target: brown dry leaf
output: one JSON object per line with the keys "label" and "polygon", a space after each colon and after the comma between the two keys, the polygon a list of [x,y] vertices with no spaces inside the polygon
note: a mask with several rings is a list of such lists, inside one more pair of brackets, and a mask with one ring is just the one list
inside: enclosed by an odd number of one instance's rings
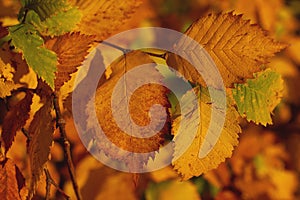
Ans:
{"label": "brown dry leaf", "polygon": [[5,151],[7,152],[11,146],[17,131],[23,127],[26,123],[29,117],[30,107],[32,103],[33,93],[30,91],[26,91],[25,97],[18,102],[17,104],[12,107],[6,115],[4,119],[1,136],[3,141],[5,145]]}
{"label": "brown dry leaf", "polygon": [[128,20],[135,11],[142,1],[138,0],[129,0],[125,1],[121,0],[80,0],[74,1],[76,0],[71,0],[72,4],[79,7],[79,9],[82,13],[84,17],[83,17],[78,26],[77,30],[84,34],[91,35],[96,35],[98,40],[103,40],[110,36],[112,33]]}
{"label": "brown dry leaf", "polygon": [[[276,42],[268,36],[267,36],[265,32],[256,25],[251,25],[249,20],[243,20],[241,15],[235,15],[231,13],[221,13],[219,14],[211,14],[194,22],[185,34],[193,39],[205,48],[215,63],[223,79],[225,87],[232,87],[234,83],[243,83],[246,79],[253,78],[253,73],[262,70],[260,65],[267,63],[269,58],[279,51],[286,47],[285,43]],[[207,59],[202,56],[197,56],[200,52],[194,52],[195,47],[191,44],[187,43],[183,37],[176,45],[175,48],[175,52],[180,52],[186,55],[196,63],[202,70],[203,76],[210,78],[206,84],[203,79],[197,71],[189,62],[174,54],[168,54],[167,61],[168,65],[176,69],[187,79],[195,83],[199,83],[204,86],[208,85],[216,88],[220,88],[220,83],[213,83],[214,79],[210,74],[214,70],[210,68],[211,64],[207,64]]]}
{"label": "brown dry leaf", "polygon": [[47,40],[45,44],[47,48],[55,52],[58,56],[58,60],[59,64],[58,63],[55,81],[55,90],[58,91],[62,85],[63,86],[65,82],[69,81],[71,78],[71,74],[77,71],[77,67],[79,67],[84,60],[85,57],[88,53],[88,51],[95,38],[94,36],[90,36],[82,34],[78,32],[73,33],[68,33],[62,36],[55,37],[51,39]]}
{"label": "brown dry leaf", "polygon": [[53,139],[52,135],[54,131],[54,125],[51,114],[52,104],[51,99],[37,111],[32,122],[31,123],[28,131],[30,135],[30,139],[28,147],[28,152],[30,161],[31,173],[31,183],[30,190],[32,195],[35,190],[41,174],[43,171],[43,167],[45,163],[49,160],[48,157],[50,152],[50,148]]}
{"label": "brown dry leaf", "polygon": [[[133,87],[134,83],[138,83],[144,80],[145,70],[141,70],[130,76],[127,72],[134,69],[138,66],[144,64],[151,63],[151,67],[146,69],[147,77],[154,81],[161,82],[163,78],[155,68],[156,66],[148,55],[139,51],[134,51],[127,54],[119,60],[111,65],[112,71],[111,78],[102,84],[96,91],[95,105],[96,111],[100,125],[107,138],[119,148],[130,152],[145,153],[157,151],[164,141],[164,137],[169,131],[169,117],[167,116],[166,122],[163,116],[158,116],[160,112],[151,112],[151,122],[152,126],[148,126],[150,123],[150,108],[155,104],[161,105],[167,109],[169,106],[168,100],[166,94],[170,91],[164,87],[157,84],[147,84],[142,86],[135,90],[131,96],[129,94],[129,89]],[[133,122],[140,126],[144,126],[144,132],[135,129],[131,129],[132,125],[124,121],[118,126],[112,113],[112,94],[114,90],[117,95],[113,97],[118,103],[113,109],[119,112],[118,115],[122,120],[132,118]],[[155,130],[160,124],[163,128],[154,135],[148,138],[141,138],[135,137],[128,133],[123,132],[124,129],[129,129],[133,130],[132,133],[145,134]],[[122,160],[127,160],[130,153],[121,154],[109,148],[107,149],[103,149],[104,153],[115,159]],[[124,82],[121,87],[115,88],[116,84],[124,74]],[[137,161],[144,164],[148,159],[146,156],[144,159]],[[94,124],[94,119],[89,119],[88,123]],[[129,114],[124,109],[127,105],[129,108]],[[100,147],[107,146],[106,144],[99,144]],[[98,141],[103,143],[103,139],[101,137]],[[95,137],[99,137],[97,134]]]}
{"label": "brown dry leaf", "polygon": [[[190,133],[196,129],[198,130],[194,139],[186,151],[176,160],[173,159],[172,163],[176,171],[182,176],[183,180],[186,180],[194,176],[198,176],[208,171],[217,167],[220,163],[225,161],[225,158],[231,157],[233,148],[238,144],[238,134],[241,130],[238,124],[238,114],[234,107],[229,102],[225,110],[219,107],[217,102],[211,102],[211,100],[207,89],[201,87],[199,91],[195,91],[199,96],[199,107],[200,111],[195,110],[198,109],[193,106],[190,115],[176,118],[172,125],[172,131],[175,135],[174,139],[175,145],[175,159],[177,156],[178,152],[180,152],[182,147],[186,146],[187,140],[182,135],[176,132],[180,129],[184,130],[184,133]],[[212,127],[216,127],[220,126],[218,123],[219,119],[211,119],[211,111],[214,107],[219,116],[217,117],[221,118],[221,113],[226,111],[226,116],[223,128],[215,146],[213,146],[211,151],[203,158],[199,158],[200,149],[204,143],[204,139],[212,140],[211,135],[217,135],[217,129],[211,129],[209,133],[211,138],[205,138],[209,128],[210,123],[213,123]],[[200,117],[200,121],[197,120],[197,112],[199,112]],[[188,97],[188,93],[186,93],[183,97],[184,98]],[[203,148],[211,148],[206,146]],[[183,123],[180,121],[184,120]]]}
{"label": "brown dry leaf", "polygon": [[22,175],[17,166],[9,159],[5,159],[5,160],[0,162],[0,199],[3,200],[20,200],[22,199],[22,195],[20,194],[22,189],[25,185],[25,180]]}
{"label": "brown dry leaf", "polygon": [[8,31],[7,27],[3,27],[3,23],[1,21],[0,23],[0,38],[4,37],[4,36],[8,35]]}

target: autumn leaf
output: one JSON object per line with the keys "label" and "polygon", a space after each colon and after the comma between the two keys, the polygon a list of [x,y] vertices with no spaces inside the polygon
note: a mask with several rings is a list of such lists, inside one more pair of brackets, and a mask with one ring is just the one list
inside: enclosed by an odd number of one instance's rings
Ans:
{"label": "autumn leaf", "polygon": [[43,21],[52,16],[57,14],[57,13],[66,11],[70,9],[72,7],[71,6],[67,0],[58,0],[54,1],[48,0],[21,0],[21,2],[23,9],[21,12],[19,18],[21,18],[23,10],[32,10],[38,14],[42,21]]}
{"label": "autumn leaf", "polygon": [[[163,78],[155,68],[156,66],[148,55],[139,51],[134,51],[127,54],[116,62],[112,63],[111,67],[113,72],[110,79],[100,85],[96,92],[95,104],[96,112],[98,119],[88,119],[88,124],[92,122],[91,126],[94,126],[94,121],[98,120],[103,131],[108,139],[119,148],[128,151],[128,153],[123,154],[116,152],[110,148],[102,149],[104,153],[109,155],[111,158],[123,161],[127,161],[126,158],[130,156],[130,152],[141,153],[146,153],[154,151],[157,151],[164,141],[164,137],[169,131],[169,119],[167,115],[165,122],[164,116],[157,116],[156,112],[154,112],[154,116],[151,116],[151,123],[154,126],[162,125],[162,129],[158,130],[156,134],[148,138],[140,138],[132,136],[131,133],[127,133],[122,130],[126,129],[127,130],[133,128],[131,124],[127,124],[126,119],[130,119],[139,126],[145,128],[143,132],[135,129],[134,133],[138,133],[142,136],[142,134],[151,132],[158,127],[147,126],[150,122],[149,113],[151,108],[154,104],[158,104],[168,108],[169,104],[166,95],[168,91],[165,87],[155,84],[146,84],[135,90],[131,96],[129,94],[129,88],[134,87],[132,83],[137,83],[142,82],[145,71],[139,71],[140,75],[135,74],[134,77],[124,74],[128,71],[131,70],[140,65],[150,63],[151,67],[147,68],[147,75],[151,80],[162,81]],[[119,89],[114,93],[118,95],[113,97],[117,100],[116,106],[112,106],[112,94],[117,83],[123,75],[126,77],[125,81]],[[124,121],[117,125],[112,109],[118,112],[118,116]],[[105,147],[104,140],[100,138],[98,138],[99,147]],[[147,156],[137,162],[146,163],[149,159]],[[124,105],[129,107],[130,116],[127,115]],[[95,135],[96,138],[101,136]]]}
{"label": "autumn leaf", "polygon": [[[89,155],[80,161],[76,168],[76,174],[78,178],[78,183],[82,197],[82,199],[92,199],[99,200],[103,199],[118,200],[121,198],[123,200],[138,200],[136,193],[136,189],[133,182],[132,178],[132,174],[120,172],[105,166],[93,157]],[[71,199],[76,199],[72,186],[71,182],[67,182],[65,189],[66,193],[70,195]]]}
{"label": "autumn leaf", "polygon": [[50,152],[50,148],[53,139],[52,135],[54,131],[54,123],[51,116],[52,102],[48,100],[45,105],[44,105],[35,113],[34,118],[29,127],[28,131],[30,135],[30,139],[28,147],[28,152],[30,160],[31,172],[31,184],[30,189],[32,195],[35,190],[41,174],[43,170],[44,164],[48,161],[48,157]]}
{"label": "autumn leaf", "polygon": [[29,67],[33,69],[39,77],[46,81],[49,86],[53,88],[54,86],[54,81],[57,61],[57,57],[55,53],[51,51],[44,47],[44,41],[42,37],[38,33],[35,29],[33,25],[29,24],[19,24],[9,28],[9,35],[11,38],[11,43],[18,51],[22,53]]}
{"label": "autumn leaf", "polygon": [[19,84],[15,84],[13,79],[15,70],[11,66],[9,63],[7,64],[6,65],[0,57],[0,98],[4,98],[5,97],[10,96],[12,91],[20,87],[20,85]]}
{"label": "autumn leaf", "polygon": [[25,180],[22,175],[18,168],[13,162],[13,161],[9,159],[5,159],[5,160],[0,162],[0,199],[3,200],[13,200],[11,199],[17,200],[21,200],[20,191],[25,185]]}
{"label": "autumn leaf", "polygon": [[[251,25],[249,21],[243,20],[241,15],[235,15],[231,13],[221,13],[219,14],[211,14],[193,23],[186,32],[185,34],[203,46],[215,63],[223,79],[225,87],[232,87],[234,83],[243,83],[246,79],[253,78],[253,73],[262,70],[261,65],[267,63],[269,58],[271,57],[277,52],[286,47],[285,43],[276,42],[272,39],[262,30],[256,25]],[[220,88],[220,85],[216,85],[212,82],[206,83],[194,67],[185,60],[174,54],[168,54],[167,61],[168,65],[176,69],[187,79],[195,83],[199,83],[204,86],[207,84],[216,88]],[[211,76],[212,71],[207,64],[204,58],[196,55],[200,52],[194,52],[193,44],[187,44],[184,37],[175,46],[175,52],[181,52],[186,55],[197,64],[197,67],[200,67],[204,76],[211,77],[208,81],[212,81],[215,80]]]}
{"label": "autumn leaf", "polygon": [[54,82],[55,90],[59,90],[61,86],[71,78],[71,74],[77,71],[77,67],[79,67],[87,54],[90,47],[94,40],[94,36],[89,36],[81,34],[78,31],[74,33],[69,33],[62,36],[55,37],[46,41],[45,46],[56,53],[58,57],[58,63],[57,70]]}
{"label": "autumn leaf", "polygon": [[[172,164],[177,172],[182,176],[183,180],[186,180],[194,176],[198,176],[216,167],[227,158],[231,156],[233,148],[238,144],[238,134],[241,130],[238,124],[238,113],[230,103],[227,103],[225,123],[219,138],[211,151],[204,158],[199,158],[200,148],[204,142],[204,139],[208,131],[210,123],[213,123],[212,127],[219,127],[218,120],[211,121],[211,112],[212,108],[216,109],[219,115],[226,110],[217,107],[219,106],[217,102],[211,102],[209,94],[207,89],[201,87],[197,93],[199,96],[200,121],[197,120],[197,108],[195,106],[190,106],[190,114],[186,116],[182,116],[175,119],[172,124],[172,131],[175,136],[173,140],[175,143],[175,148],[174,157],[179,159],[172,159]],[[180,129],[184,130],[184,133],[192,133],[194,129],[198,129],[195,137],[188,149],[180,156],[178,156],[183,146],[186,146],[186,140],[183,135],[176,132]],[[190,94],[193,91],[189,91],[181,98],[186,98],[184,102],[189,102]],[[212,135],[216,135],[219,133],[213,133],[217,129],[213,129],[208,133]],[[184,123],[181,123],[182,119]]]}
{"label": "autumn leaf", "polygon": [[4,119],[4,123],[3,124],[1,137],[4,142],[5,146],[5,151],[7,152],[11,146],[15,136],[18,130],[22,128],[25,124],[27,120],[29,117],[30,107],[32,103],[33,94],[31,91],[27,91],[24,98],[19,101],[14,107],[12,107],[6,115]]}
{"label": "autumn leaf", "polygon": [[246,84],[236,84],[234,89],[232,89],[233,96],[237,104],[238,110],[241,116],[245,116],[248,121],[253,121],[258,124],[261,124],[265,126],[268,124],[272,124],[272,119],[270,114],[276,106],[280,103],[282,95],[283,87],[283,81],[278,73],[269,69],[254,75],[256,79],[249,79]]}
{"label": "autumn leaf", "polygon": [[76,1],[74,0],[70,0],[74,6],[78,6],[84,17],[82,19],[78,26],[79,28],[75,31],[79,31],[84,34],[91,35],[96,35],[98,40],[103,40],[110,36],[113,32],[117,30],[125,21],[129,19],[141,2],[138,0],[129,0],[125,1],[121,0],[80,0]]}

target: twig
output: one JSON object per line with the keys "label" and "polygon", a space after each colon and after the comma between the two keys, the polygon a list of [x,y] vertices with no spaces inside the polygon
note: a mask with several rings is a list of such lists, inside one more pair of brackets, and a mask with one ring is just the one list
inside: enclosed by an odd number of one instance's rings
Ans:
{"label": "twig", "polygon": [[63,144],[64,157],[67,159],[67,163],[68,169],[73,187],[77,200],[81,200],[81,197],[79,191],[78,185],[76,179],[74,170],[74,166],[72,160],[70,148],[70,143],[67,138],[67,135],[65,129],[65,122],[62,116],[59,105],[58,100],[56,93],[54,93],[53,96],[54,96],[53,101],[55,111],[56,115],[56,121],[57,127],[58,127],[62,137],[63,142],[64,146]]}
{"label": "twig", "polygon": [[51,181],[52,181],[48,170],[46,169],[44,169],[44,171],[46,175],[46,191],[45,200],[49,200],[50,198]]}
{"label": "twig", "polygon": [[59,192],[63,195],[65,199],[69,200],[70,198],[57,184],[52,178],[48,170],[48,169],[45,168],[44,170],[46,177],[46,195],[45,199],[48,200],[50,199],[50,191],[51,185],[55,186],[58,192]]}
{"label": "twig", "polygon": [[[95,42],[98,42],[111,47],[121,51],[124,53],[122,54],[126,54],[134,50],[130,49],[126,49],[114,44],[110,43],[106,41],[99,41],[95,40]],[[161,58],[165,60],[167,55],[167,53],[166,52],[162,54],[152,53],[154,52],[148,52],[142,49],[141,50],[141,51],[151,56]]]}

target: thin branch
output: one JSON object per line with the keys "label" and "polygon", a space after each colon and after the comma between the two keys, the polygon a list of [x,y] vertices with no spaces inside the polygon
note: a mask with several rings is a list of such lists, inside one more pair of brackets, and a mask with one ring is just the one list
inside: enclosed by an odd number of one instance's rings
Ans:
{"label": "thin branch", "polygon": [[[126,54],[134,50],[130,49],[126,49],[114,44],[110,43],[106,41],[99,41],[95,40],[95,42],[98,42],[111,47],[121,51],[124,53],[122,54]],[[151,56],[161,58],[165,60],[166,60],[167,52],[163,53],[164,54],[159,54],[151,52],[143,51],[141,48],[141,51]]]}
{"label": "thin branch", "polygon": [[126,49],[116,45],[108,42],[106,41],[96,41],[94,42],[99,42],[107,46],[109,46],[118,50],[122,51],[124,55],[125,54],[126,54],[130,52],[131,51],[133,50],[129,49]]}
{"label": "thin branch", "polygon": [[65,121],[62,116],[60,108],[58,101],[58,98],[56,93],[54,93],[53,96],[54,96],[53,101],[55,111],[56,115],[56,121],[57,127],[58,127],[62,137],[63,143],[64,156],[67,160],[67,163],[68,169],[73,187],[77,200],[81,200],[81,197],[79,191],[78,185],[76,180],[74,166],[72,160],[70,148],[70,142],[68,141],[66,132],[65,127]]}
{"label": "thin branch", "polygon": [[55,186],[58,192],[59,192],[63,195],[65,199],[69,200],[70,198],[57,184],[52,178],[48,170],[48,169],[45,168],[44,170],[46,177],[46,198],[45,196],[46,200],[48,200],[50,197],[50,189],[51,185]]}
{"label": "thin branch", "polygon": [[49,200],[50,198],[51,183],[52,179],[51,181],[51,177],[49,171],[46,169],[44,169],[44,171],[46,175],[46,191],[45,200]]}
{"label": "thin branch", "polygon": [[161,58],[165,60],[166,60],[167,52],[166,52],[162,54],[157,54],[152,52],[142,51],[145,53],[151,56]]}

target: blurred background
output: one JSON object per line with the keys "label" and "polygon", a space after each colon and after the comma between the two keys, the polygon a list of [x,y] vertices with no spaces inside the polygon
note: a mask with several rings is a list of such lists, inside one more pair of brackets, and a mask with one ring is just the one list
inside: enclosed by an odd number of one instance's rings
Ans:
{"label": "blurred background", "polygon": [[[281,73],[285,83],[283,100],[273,112],[273,125],[265,127],[242,121],[241,124],[243,131],[240,135],[240,143],[234,151],[232,158],[228,159],[217,168],[202,176],[193,178],[189,181],[181,182],[179,177],[170,167],[151,173],[135,175],[119,172],[104,166],[89,155],[78,137],[71,118],[67,116],[67,124],[66,129],[72,144],[72,150],[79,186],[84,199],[92,200],[97,199],[145,199],[149,200],[186,199],[267,199],[300,199],[300,69],[300,31],[299,27],[300,11],[300,0],[167,0],[143,0],[143,4],[129,21],[121,27],[120,31],[143,26],[156,26],[168,28],[184,32],[192,22],[205,15],[212,12],[221,12],[233,11],[238,14],[243,14],[243,19],[250,19],[252,23],[256,23],[269,32],[272,37],[279,41],[287,42],[290,46],[285,50],[274,57],[268,66]],[[67,169],[63,161],[63,152],[60,144],[56,141],[51,148],[51,160],[46,164],[53,178],[68,195],[74,196]],[[19,2],[12,0],[0,0],[0,19],[5,25],[16,24],[16,15],[19,9]],[[18,134],[9,156],[14,159],[21,170],[26,168],[25,160],[26,152],[24,143],[26,139],[22,134]],[[45,177],[42,177],[35,199],[42,199],[45,194]],[[61,199],[60,193],[52,186],[51,195],[52,199]]]}

